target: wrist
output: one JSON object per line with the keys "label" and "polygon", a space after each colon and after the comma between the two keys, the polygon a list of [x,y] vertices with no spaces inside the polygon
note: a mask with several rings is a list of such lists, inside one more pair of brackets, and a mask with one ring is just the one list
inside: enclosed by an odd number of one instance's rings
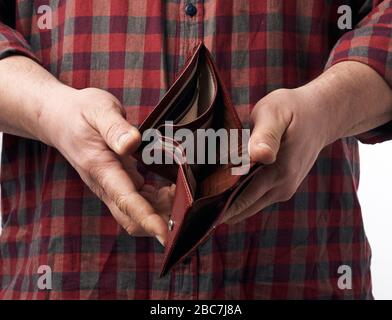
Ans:
{"label": "wrist", "polygon": [[357,120],[353,115],[354,111],[355,98],[361,88],[358,82],[352,80],[359,75],[352,74],[351,63],[359,64],[355,62],[344,62],[336,65],[327,70],[317,78],[300,88],[306,91],[310,97],[311,107],[317,110],[316,114],[319,121],[320,128],[323,128],[325,133],[324,146],[328,145],[339,139],[347,136],[348,128],[352,128]]}
{"label": "wrist", "polygon": [[64,132],[62,127],[66,122],[67,113],[71,112],[66,105],[72,101],[75,94],[78,90],[56,81],[57,82],[52,84],[45,95],[45,98],[40,105],[37,117],[38,139],[48,145],[57,147],[57,138]]}
{"label": "wrist", "polygon": [[353,136],[368,131],[392,120],[392,91],[384,79],[374,70],[365,64],[353,61],[345,61],[334,65],[317,78],[301,88],[307,91],[312,98],[312,107],[317,108],[319,113],[319,117],[323,123],[319,124],[326,130],[326,145],[344,137]]}

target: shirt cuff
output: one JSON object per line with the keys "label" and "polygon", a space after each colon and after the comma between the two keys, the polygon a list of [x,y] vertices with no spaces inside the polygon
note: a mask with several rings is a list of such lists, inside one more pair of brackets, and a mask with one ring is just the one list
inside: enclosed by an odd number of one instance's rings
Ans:
{"label": "shirt cuff", "polygon": [[21,34],[7,26],[1,23],[0,24],[0,60],[13,55],[22,55],[27,57],[39,63],[40,63],[38,58],[32,51],[25,39]]}
{"label": "shirt cuff", "polygon": [[[379,6],[359,24],[357,28],[349,32],[345,33],[335,46],[331,53],[325,69],[343,61],[355,61],[363,63],[374,69],[388,83],[392,90],[392,29],[392,8],[391,1],[385,1]],[[366,144],[373,144],[392,139],[392,120],[391,122],[369,131],[356,136],[357,139]]]}

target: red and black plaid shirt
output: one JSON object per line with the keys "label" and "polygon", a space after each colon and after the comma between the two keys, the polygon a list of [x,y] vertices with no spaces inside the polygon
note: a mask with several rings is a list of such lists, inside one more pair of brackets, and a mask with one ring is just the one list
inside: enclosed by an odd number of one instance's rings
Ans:
{"label": "red and black plaid shirt", "polygon": [[[104,204],[93,195],[58,151],[41,143],[5,134],[2,157],[1,180],[3,227],[0,243],[0,298],[73,298],[117,298],[121,299],[150,298],[190,299],[217,298],[371,298],[370,250],[364,231],[357,194],[359,167],[357,139],[372,143],[392,137],[389,124],[361,136],[342,139],[325,148],[295,195],[290,201],[273,205],[245,221],[233,226],[221,225],[209,240],[199,248],[191,258],[165,277],[159,279],[159,270],[164,250],[154,238],[131,238],[117,224]],[[0,23],[0,58],[20,53],[36,60],[63,82],[75,88],[96,87],[108,90],[124,103],[130,123],[137,125],[146,117],[173,81],[194,46],[202,40],[213,54],[238,111],[246,126],[251,107],[267,93],[281,87],[294,88],[318,76],[326,66],[345,60],[359,61],[372,67],[392,85],[392,1],[304,0],[239,1],[235,0],[136,0],[94,1],[78,0],[38,1],[16,0],[16,31]],[[353,30],[340,31],[338,27],[338,6],[351,5],[354,23],[361,21]],[[39,265],[51,266],[53,279],[51,290],[40,290],[37,286]],[[52,30],[40,30],[37,25],[39,5],[49,5],[52,10]],[[352,290],[340,290],[338,284],[338,267],[348,265],[352,271]],[[197,10],[194,16],[186,15],[185,8],[188,3],[194,4]],[[160,182],[148,176],[150,182]]]}

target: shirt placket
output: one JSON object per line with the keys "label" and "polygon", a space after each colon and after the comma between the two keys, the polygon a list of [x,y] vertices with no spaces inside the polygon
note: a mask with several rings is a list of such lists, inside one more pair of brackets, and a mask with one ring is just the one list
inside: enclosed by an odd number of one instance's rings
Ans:
{"label": "shirt placket", "polygon": [[[203,38],[204,0],[179,0],[179,10],[177,30],[176,56],[178,57],[177,64],[177,73],[181,70],[186,60],[191,54],[193,50]],[[174,299],[197,299],[199,290],[198,286],[199,280],[198,270],[199,262],[199,257],[197,249],[193,254],[186,258],[178,265],[174,269],[171,274],[172,279],[171,288],[171,297]]]}
{"label": "shirt placket", "polygon": [[203,25],[204,11],[203,0],[179,0],[179,11],[177,24],[176,41],[177,68],[177,72],[180,71],[186,60],[192,53],[193,50],[203,38]]}

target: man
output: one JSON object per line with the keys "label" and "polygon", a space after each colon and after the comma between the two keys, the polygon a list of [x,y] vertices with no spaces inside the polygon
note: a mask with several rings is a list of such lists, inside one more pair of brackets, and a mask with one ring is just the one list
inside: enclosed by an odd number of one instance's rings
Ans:
{"label": "man", "polygon": [[[3,226],[0,245],[0,298],[14,299],[49,298],[53,299],[150,298],[185,299],[218,298],[228,299],[289,298],[325,299],[336,298],[372,298],[370,272],[370,250],[364,231],[356,192],[359,178],[358,139],[372,144],[391,138],[392,102],[392,1],[318,1],[228,1],[218,0],[156,1],[36,1],[16,0],[16,31],[2,23],[0,29],[0,129],[4,133],[1,179]],[[192,50],[201,40],[211,50],[244,125],[253,128],[249,146],[251,159],[267,165],[243,192],[213,236],[188,259],[165,277],[158,277],[167,231],[167,217],[174,191],[166,182],[146,172],[138,173],[131,155],[140,142],[140,134],[136,129],[172,83]],[[338,21],[342,4],[350,7],[355,28],[340,30]],[[351,269],[350,286],[339,285],[339,268],[343,264]],[[50,286],[37,286],[41,271],[50,272]],[[3,12],[3,19],[8,22],[12,11]]]}

